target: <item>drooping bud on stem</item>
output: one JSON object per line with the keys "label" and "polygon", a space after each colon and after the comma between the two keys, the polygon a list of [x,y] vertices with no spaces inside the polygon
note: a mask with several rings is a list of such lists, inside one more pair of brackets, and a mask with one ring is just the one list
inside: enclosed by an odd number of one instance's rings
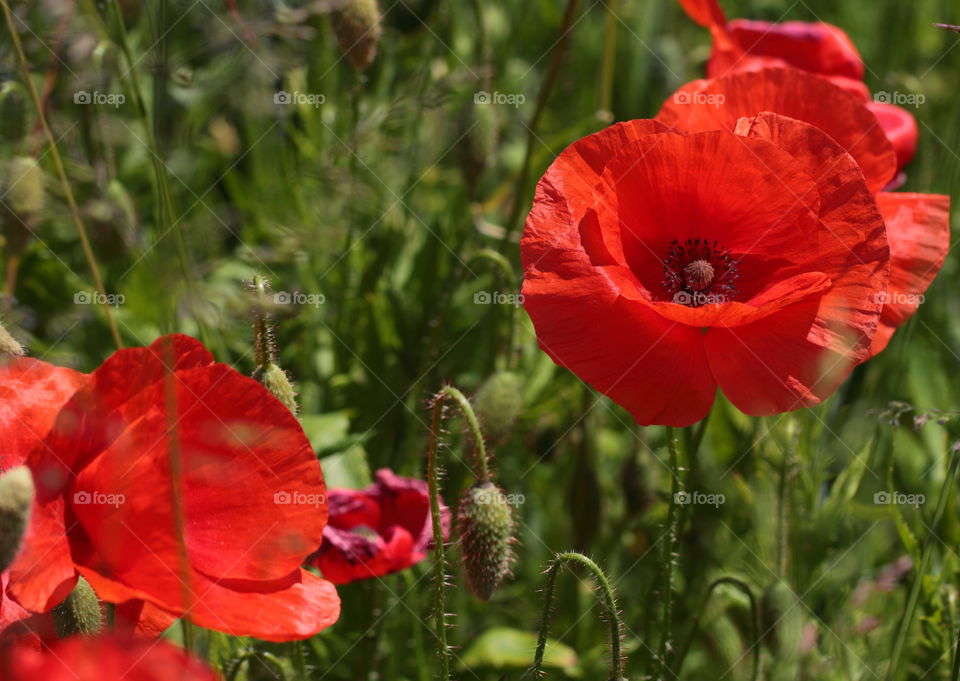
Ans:
{"label": "drooping bud on stem", "polygon": [[79,577],[76,586],[63,602],[54,608],[52,612],[57,634],[61,639],[74,635],[88,635],[97,633],[101,630],[103,623],[103,616],[98,598],[90,585],[83,577]]}
{"label": "drooping bud on stem", "polygon": [[512,545],[514,541],[514,519],[507,495],[491,481],[472,485],[461,498],[457,518],[467,584],[471,592],[480,600],[487,601],[510,572],[510,568],[513,558]]}
{"label": "drooping bud on stem", "polygon": [[331,17],[333,28],[341,48],[353,66],[359,70],[364,70],[370,66],[376,56],[377,46],[382,32],[380,11],[376,0],[354,0],[332,13]]}
{"label": "drooping bud on stem", "polygon": [[296,399],[296,393],[292,383],[284,370],[271,362],[264,366],[259,366],[253,372],[252,377],[263,385],[296,416],[298,412],[298,405]]}
{"label": "drooping bud on stem", "polygon": [[20,548],[22,538],[28,523],[35,490],[30,470],[25,466],[17,466],[6,471],[0,477],[0,572],[6,569],[13,561]]}
{"label": "drooping bud on stem", "polygon": [[510,371],[502,370],[496,372],[487,379],[476,393],[474,401],[480,422],[494,441],[503,440],[509,435],[523,407],[523,382],[519,375]]}

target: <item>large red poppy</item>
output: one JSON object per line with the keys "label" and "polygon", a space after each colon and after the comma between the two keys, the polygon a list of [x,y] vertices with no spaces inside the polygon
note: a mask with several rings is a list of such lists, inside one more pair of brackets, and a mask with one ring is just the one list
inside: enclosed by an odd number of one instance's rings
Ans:
{"label": "large red poppy", "polygon": [[[386,469],[377,470],[375,483],[363,490],[340,488],[329,491],[329,521],[324,531],[322,547],[310,560],[335,585],[381,576],[408,568],[424,559],[432,545],[432,524],[427,483],[421,480],[401,477]],[[442,525],[445,538],[449,532],[450,512],[441,502]]]}
{"label": "large red poppy", "polygon": [[325,489],[320,467],[297,420],[258,383],[215,361],[198,341],[177,335],[161,338],[149,347],[117,351],[88,377],[32,360],[18,360],[0,370],[0,392],[4,396],[0,430],[32,470],[38,493],[23,546],[12,567],[7,593],[30,611],[45,612],[64,599],[82,574],[103,600],[124,605],[124,611],[146,619],[156,628],[181,615],[206,628],[278,641],[309,637],[338,619],[339,602],[333,585],[299,568],[302,562],[320,543],[326,519]]}
{"label": "large red poppy", "polygon": [[866,356],[882,309],[875,296],[886,288],[889,269],[884,224],[858,165],[830,136],[812,125],[774,114],[762,114],[730,131],[681,134],[653,120],[622,123],[578,141],[562,153],[540,181],[521,244],[524,304],[534,323],[541,347],[555,360],[628,409],[639,423],[686,426],[707,414],[718,386],[740,410],[752,415],[768,415],[818,403],[831,394],[856,363]]}
{"label": "large red poppy", "polygon": [[896,174],[897,156],[868,107],[860,100],[820,77],[792,68],[767,68],[756,71],[736,73],[718,79],[694,81],[684,86],[666,100],[656,119],[673,127],[688,131],[733,130],[741,118],[771,111],[811,123],[827,133],[857,160],[870,188],[878,193],[877,201],[886,221],[891,253],[891,290],[883,295],[886,302],[882,318],[882,332],[876,336],[870,355],[876,354],[885,347],[894,329],[912,315],[943,262],[949,245],[949,197],[942,195],[880,192]]}
{"label": "large red poppy", "polygon": [[0,681],[217,681],[217,675],[203,663],[165,641],[151,641],[114,635],[100,635],[92,637],[74,636],[55,643],[41,650],[28,646],[20,645],[0,651]]}
{"label": "large red poppy", "polygon": [[[727,20],[717,0],[678,0],[692,20],[709,29],[714,40],[706,74],[713,79],[741,71],[752,71],[770,67],[792,67],[823,76],[864,101],[870,99],[869,90],[863,82],[864,67],[860,54],[846,33],[836,26],[821,22],[786,21],[777,23],[742,19]],[[869,108],[875,113],[883,130],[896,150],[899,169],[905,166],[914,155],[918,138],[916,120],[907,110],[890,103],[879,101],[868,103]]]}

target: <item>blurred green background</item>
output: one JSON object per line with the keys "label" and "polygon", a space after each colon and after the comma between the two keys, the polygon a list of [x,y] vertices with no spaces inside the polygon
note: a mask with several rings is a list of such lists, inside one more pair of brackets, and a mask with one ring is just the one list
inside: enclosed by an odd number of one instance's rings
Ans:
{"label": "blurred green background", "polygon": [[[343,59],[328,18],[333,2],[216,2],[212,0],[103,3],[43,1],[10,6],[91,241],[124,343],[137,346],[173,330],[201,337],[220,360],[252,372],[249,281],[258,273],[281,295],[273,309],[281,365],[296,379],[305,426],[333,486],[362,486],[378,466],[422,477],[429,418],[425,401],[447,380],[472,394],[496,372],[513,371],[520,384],[492,400],[516,418],[508,433],[490,433],[500,484],[520,496],[516,575],[487,605],[473,601],[453,567],[450,606],[460,679],[518,678],[530,660],[540,607],[543,567],[556,550],[585,550],[608,571],[620,595],[630,678],[640,678],[659,637],[655,577],[669,485],[663,429],[637,427],[628,415],[540,353],[523,308],[509,303],[520,288],[517,237],[538,177],[565,145],[616,120],[651,117],[676,86],[703,74],[710,37],[669,0],[578,2],[570,32],[560,39],[566,3],[550,0],[382,0],[383,33],[373,65],[361,74]],[[960,314],[958,258],[952,250],[924,305],[880,357],[859,368],[831,401],[816,410],[752,420],[720,402],[689,474],[689,489],[724,496],[725,504],[685,506],[673,627],[677,648],[691,641],[680,679],[750,679],[755,634],[747,595],[727,583],[705,598],[710,582],[722,576],[739,578],[761,604],[763,679],[882,679],[923,543],[935,531],[902,667],[908,679],[948,679],[958,630],[958,520],[953,492],[939,525],[932,527],[935,504],[944,485],[958,393]],[[960,195],[959,35],[931,27],[932,22],[960,23],[960,6],[946,1],[723,0],[728,17],[831,22],[845,29],[863,54],[870,90],[924,95],[916,110],[922,140],[904,190]],[[7,30],[0,38],[2,157],[39,156],[48,195],[23,253],[4,322],[36,357],[90,371],[115,348],[102,310],[75,297],[95,290],[65,198],[26,91]],[[308,658],[316,679],[432,679],[431,581],[429,560],[406,573],[344,587],[342,622],[309,643]],[[551,632],[571,649],[557,649],[552,677],[598,678],[607,673],[606,630],[587,575],[563,575]],[[469,482],[459,423],[452,422],[444,495],[450,506]],[[277,677],[287,649],[257,643],[280,661],[240,668],[237,679]],[[538,120],[533,116],[559,40],[567,50]],[[235,656],[242,644],[211,635],[206,645],[215,663]],[[919,506],[873,503],[882,489],[925,495]],[[77,93],[124,95],[121,103],[85,104]],[[532,152],[526,182],[518,181],[529,138]],[[944,410],[916,428],[913,416]],[[9,229],[4,268],[12,267]]]}

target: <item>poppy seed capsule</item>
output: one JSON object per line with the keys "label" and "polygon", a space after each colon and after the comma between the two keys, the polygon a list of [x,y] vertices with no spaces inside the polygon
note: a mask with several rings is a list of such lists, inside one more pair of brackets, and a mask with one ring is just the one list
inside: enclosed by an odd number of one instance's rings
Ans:
{"label": "poppy seed capsule", "polygon": [[376,55],[377,45],[382,32],[380,12],[376,0],[355,0],[331,14],[333,28],[341,48],[353,66],[359,70],[364,70],[370,66]]}
{"label": "poppy seed capsule", "polygon": [[475,395],[474,404],[478,417],[486,433],[495,440],[502,440],[510,433],[519,414],[523,408],[523,382],[519,375],[509,371],[498,371],[488,378]]}
{"label": "poppy seed capsule", "polygon": [[28,523],[35,490],[30,470],[25,465],[9,469],[0,476],[0,571],[5,570],[13,561],[20,547],[22,538]]}
{"label": "poppy seed capsule", "polygon": [[296,400],[296,393],[286,372],[271,362],[264,366],[257,367],[251,376],[260,383],[295,415],[299,412]]}
{"label": "poppy seed capsule", "polygon": [[90,585],[83,577],[79,577],[76,586],[62,603],[53,608],[52,614],[58,637],[63,638],[76,634],[85,635],[95,634],[101,630],[103,622],[103,616],[98,598]]}
{"label": "poppy seed capsule", "polygon": [[498,486],[491,482],[475,483],[466,491],[461,499],[458,511],[458,528],[468,588],[480,600],[487,601],[510,572],[514,526],[513,515],[506,496]]}

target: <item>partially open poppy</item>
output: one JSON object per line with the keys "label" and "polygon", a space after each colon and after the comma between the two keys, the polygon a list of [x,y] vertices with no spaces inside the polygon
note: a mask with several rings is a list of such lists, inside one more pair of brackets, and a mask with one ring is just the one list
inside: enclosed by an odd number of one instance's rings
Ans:
{"label": "partially open poppy", "polygon": [[[216,364],[201,343],[182,335],[162,337],[149,347],[117,351],[89,376],[65,372],[33,360],[17,360],[0,370],[0,390],[6,396],[0,426],[6,440],[14,439],[33,473],[37,496],[24,544],[11,569],[8,591],[26,609],[44,613],[64,599],[82,574],[102,599],[112,603],[144,602],[150,605],[141,609],[160,627],[158,614],[186,618],[211,629],[279,641],[308,637],[337,620],[340,605],[333,585],[299,568],[304,558],[320,544],[326,519],[325,489],[319,465],[297,420],[259,384],[222,364]],[[25,419],[22,404],[35,406]],[[66,396],[72,381],[77,391]]]}
{"label": "partially open poppy", "polygon": [[641,120],[618,124],[574,143],[559,156],[540,181],[521,243],[524,304],[534,324],[542,350],[630,411],[638,423],[686,426],[707,414],[718,387],[746,414],[768,415],[818,403],[830,395],[867,352],[878,323],[881,305],[874,297],[886,288],[890,265],[883,220],[858,165],[828,134],[809,124],[774,114],[742,120],[734,132],[679,133],[656,121]]}
{"label": "partially open poppy", "polygon": [[857,160],[870,188],[877,193],[878,205],[886,221],[891,254],[890,291],[882,294],[887,302],[880,322],[884,330],[874,339],[870,356],[886,347],[894,328],[911,316],[942,265],[949,247],[949,197],[942,195],[882,192],[897,172],[898,154],[880,129],[872,107],[827,81],[814,75],[791,68],[766,68],[759,71],[736,73],[722,78],[694,81],[684,86],[666,100],[656,119],[685,131],[733,130],[740,119],[771,111],[811,123],[827,133]]}
{"label": "partially open poppy", "polygon": [[[718,0],[679,0],[682,7],[693,20],[709,29],[714,40],[706,74],[713,79],[741,71],[752,71],[770,67],[793,67],[822,76],[864,101],[870,99],[870,92],[863,82],[864,66],[860,54],[846,33],[837,26],[821,22],[786,21],[777,23],[743,19],[727,20]],[[891,103],[876,101],[868,104],[876,115],[882,129],[896,149],[899,169],[913,158],[917,142],[917,127],[913,116],[906,110]]]}
{"label": "partially open poppy", "polygon": [[[397,476],[389,469],[379,469],[374,484],[363,490],[338,488],[329,491],[329,519],[323,535],[323,544],[310,562],[318,567],[324,576],[335,584],[345,584],[356,580],[382,576],[408,568],[424,559],[432,544],[432,524],[427,485],[425,481]],[[442,505],[442,520],[445,538],[449,530],[450,512]]]}
{"label": "partially open poppy", "polygon": [[114,635],[100,635],[91,637],[75,636],[54,643],[49,647],[38,650],[29,646],[19,645],[0,651],[0,680],[9,681],[217,681],[217,675],[204,664],[166,641],[151,641]]}

